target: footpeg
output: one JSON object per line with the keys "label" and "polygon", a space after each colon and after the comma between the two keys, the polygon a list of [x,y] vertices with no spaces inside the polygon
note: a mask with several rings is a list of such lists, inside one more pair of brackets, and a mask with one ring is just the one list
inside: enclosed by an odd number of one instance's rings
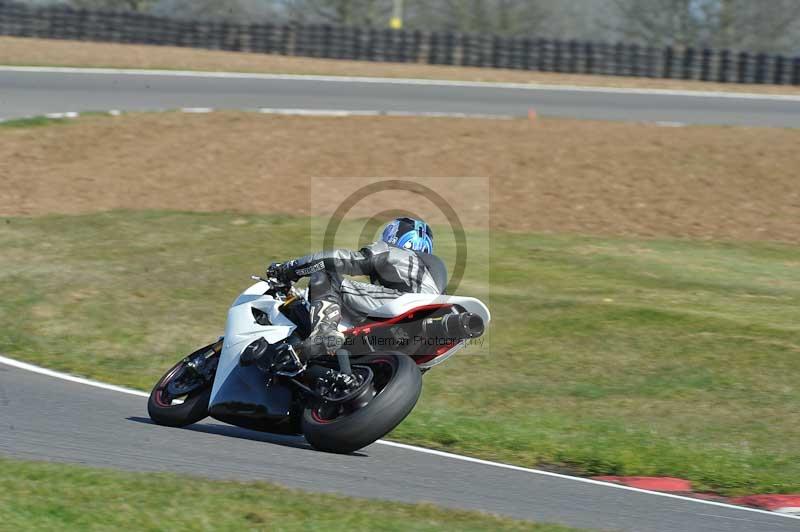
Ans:
{"label": "footpeg", "polygon": [[259,369],[267,374],[293,377],[303,372],[306,368],[291,345],[283,343],[274,345],[269,344],[262,336],[247,346],[243,351],[239,362],[241,366],[247,366],[254,365]]}

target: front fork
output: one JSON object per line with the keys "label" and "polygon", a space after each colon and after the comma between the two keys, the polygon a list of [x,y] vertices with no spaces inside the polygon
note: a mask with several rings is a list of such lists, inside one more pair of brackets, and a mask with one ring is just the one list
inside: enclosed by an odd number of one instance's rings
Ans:
{"label": "front fork", "polygon": [[215,356],[219,356],[222,350],[224,338],[220,337],[217,342],[211,345],[203,352],[193,357],[188,357],[185,359],[187,368],[197,376],[203,378],[206,382],[212,379],[216,370],[216,364],[208,365],[208,360]]}

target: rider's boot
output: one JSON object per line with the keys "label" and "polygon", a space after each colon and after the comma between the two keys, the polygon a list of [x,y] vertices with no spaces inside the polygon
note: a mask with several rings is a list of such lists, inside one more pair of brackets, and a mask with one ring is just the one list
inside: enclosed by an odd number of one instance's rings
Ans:
{"label": "rider's boot", "polygon": [[312,303],[310,311],[312,330],[308,338],[301,343],[300,348],[301,354],[306,360],[316,358],[328,354],[334,354],[344,343],[344,335],[337,329],[341,318],[341,310],[338,303],[323,300],[319,300]]}

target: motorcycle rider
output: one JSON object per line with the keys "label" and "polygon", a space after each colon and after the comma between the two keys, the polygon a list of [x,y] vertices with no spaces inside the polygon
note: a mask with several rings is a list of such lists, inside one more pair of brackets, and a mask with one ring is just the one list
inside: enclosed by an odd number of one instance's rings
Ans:
{"label": "motorcycle rider", "polygon": [[[392,220],[383,229],[381,239],[357,251],[342,249],[322,251],[282,263],[274,263],[268,268],[267,275],[284,282],[293,282],[303,277],[310,276],[308,298],[310,303],[311,333],[300,347],[302,356],[307,359],[334,353],[344,342],[344,336],[338,329],[343,310],[355,319],[363,318],[373,310],[406,293],[444,294],[447,282],[447,272],[444,263],[433,254],[433,232],[429,225],[421,220],[403,217]],[[370,283],[343,278],[343,275],[369,275]]]}

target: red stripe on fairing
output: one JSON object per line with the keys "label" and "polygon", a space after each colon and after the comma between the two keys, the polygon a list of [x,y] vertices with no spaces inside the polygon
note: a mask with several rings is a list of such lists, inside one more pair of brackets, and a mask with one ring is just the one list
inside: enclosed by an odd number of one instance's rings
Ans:
{"label": "red stripe on fairing", "polygon": [[438,347],[433,354],[427,355],[423,355],[415,356],[414,359],[417,364],[424,364],[429,362],[437,358],[446,354],[456,347],[459,342],[452,342]]}
{"label": "red stripe on fairing", "polygon": [[409,319],[413,319],[415,313],[440,309],[451,307],[451,304],[430,304],[418,307],[392,318],[360,325],[344,331],[344,335],[351,335],[355,336],[361,334],[369,334],[372,328],[388,326]]}

